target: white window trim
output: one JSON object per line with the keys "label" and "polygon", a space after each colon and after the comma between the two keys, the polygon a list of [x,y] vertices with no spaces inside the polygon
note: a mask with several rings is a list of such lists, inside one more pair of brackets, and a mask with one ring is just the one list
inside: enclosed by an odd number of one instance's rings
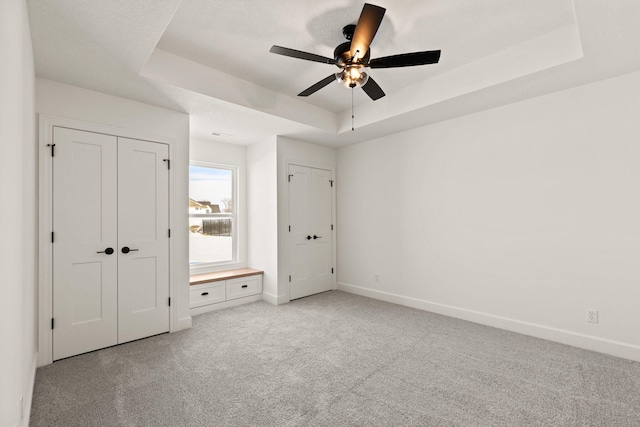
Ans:
{"label": "white window trim", "polygon": [[[211,272],[235,266],[239,264],[239,256],[238,237],[241,231],[240,228],[239,214],[238,183],[239,179],[238,166],[192,160],[189,163],[190,166],[196,166],[230,170],[232,173],[232,195],[233,207],[231,215],[232,221],[232,260],[207,263],[200,263],[196,265],[191,265],[190,258],[189,259],[191,275]],[[201,216],[204,214],[189,214],[189,217],[196,216]]]}

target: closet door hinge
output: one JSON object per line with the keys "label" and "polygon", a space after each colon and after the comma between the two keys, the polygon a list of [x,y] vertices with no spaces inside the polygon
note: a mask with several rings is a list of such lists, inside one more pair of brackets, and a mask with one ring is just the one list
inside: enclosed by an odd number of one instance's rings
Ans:
{"label": "closet door hinge", "polygon": [[331,187],[333,187],[334,180],[330,180],[329,182],[330,182]]}
{"label": "closet door hinge", "polygon": [[53,331],[54,327],[54,318],[51,318],[51,328]]}
{"label": "closet door hinge", "polygon": [[46,144],[48,145],[46,146],[51,148],[51,157],[54,157],[54,148],[56,144]]}
{"label": "closet door hinge", "polygon": [[168,229],[168,236],[170,239],[171,235],[171,229]]}
{"label": "closet door hinge", "polygon": [[334,228],[334,226],[332,223],[331,225],[331,229],[333,232]]}
{"label": "closet door hinge", "polygon": [[171,306],[171,297],[169,297],[168,300],[168,306]]}
{"label": "closet door hinge", "polygon": [[332,274],[334,274],[334,268],[332,268],[331,271]]}
{"label": "closet door hinge", "polygon": [[166,162],[167,164],[168,169],[170,169],[170,163],[171,165],[170,161],[171,163],[170,159],[163,159],[163,162]]}
{"label": "closet door hinge", "polygon": [[51,243],[54,243],[54,233],[52,230],[51,235]]}
{"label": "closet door hinge", "polygon": [[291,282],[291,275],[289,275],[289,282]]}
{"label": "closet door hinge", "polygon": [[290,174],[288,176],[288,182],[291,182],[291,177],[294,175]]}
{"label": "closet door hinge", "polygon": [[289,233],[291,231],[291,227],[289,224],[288,229]]}

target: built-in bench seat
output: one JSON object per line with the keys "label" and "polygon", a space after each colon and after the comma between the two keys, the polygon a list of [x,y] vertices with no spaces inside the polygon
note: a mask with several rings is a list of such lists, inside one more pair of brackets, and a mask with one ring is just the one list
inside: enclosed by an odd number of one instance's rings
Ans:
{"label": "built-in bench seat", "polygon": [[262,279],[263,271],[250,268],[241,268],[239,269],[227,270],[190,276],[190,306],[192,315],[220,309],[260,300],[262,292]]}
{"label": "built-in bench seat", "polygon": [[190,276],[190,286],[206,283],[232,279],[256,275],[262,275],[263,271],[250,268],[239,268],[241,269],[236,269],[220,271],[211,273],[199,274]]}

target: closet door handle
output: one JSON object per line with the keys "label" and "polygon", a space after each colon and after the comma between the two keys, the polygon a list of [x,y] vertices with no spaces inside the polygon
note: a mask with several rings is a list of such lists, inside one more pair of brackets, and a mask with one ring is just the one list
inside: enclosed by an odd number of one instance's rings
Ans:
{"label": "closet door handle", "polygon": [[314,240],[322,238],[323,237],[314,235],[313,238]]}
{"label": "closet door handle", "polygon": [[114,253],[114,249],[110,247],[108,247],[103,251],[99,251],[96,253],[105,253],[106,255],[110,255]]}
{"label": "closet door handle", "polygon": [[124,246],[121,250],[122,253],[126,254],[130,252],[137,251],[140,249],[129,249],[131,248]]}
{"label": "closet door handle", "polygon": [[307,240],[311,240],[312,238],[309,234],[306,238]]}

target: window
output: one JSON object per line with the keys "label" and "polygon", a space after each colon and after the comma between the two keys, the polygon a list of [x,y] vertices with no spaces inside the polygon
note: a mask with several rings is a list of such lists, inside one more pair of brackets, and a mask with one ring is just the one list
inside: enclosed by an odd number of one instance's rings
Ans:
{"label": "window", "polygon": [[236,195],[237,167],[217,165],[198,162],[191,162],[189,169],[189,249],[190,264],[192,272],[202,272],[220,265],[237,263],[237,222]]}

